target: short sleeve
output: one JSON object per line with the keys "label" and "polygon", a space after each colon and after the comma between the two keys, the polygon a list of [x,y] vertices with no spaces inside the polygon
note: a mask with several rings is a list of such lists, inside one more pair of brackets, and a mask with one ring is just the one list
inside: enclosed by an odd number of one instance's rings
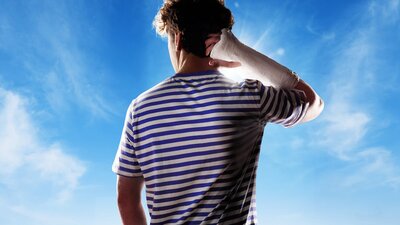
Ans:
{"label": "short sleeve", "polygon": [[135,153],[135,138],[134,132],[135,128],[134,123],[134,118],[133,101],[130,105],[127,111],[124,124],[122,133],[119,145],[112,167],[113,172],[119,175],[130,177],[138,177],[143,176],[140,167],[138,159]]}
{"label": "short sleeve", "polygon": [[295,89],[291,89],[277,88],[270,86],[264,86],[260,81],[258,85],[260,92],[260,115],[262,120],[273,123],[280,124],[286,128],[291,127],[297,124],[302,120],[306,113],[309,106],[309,104],[306,100],[306,96],[304,92],[300,90]]}

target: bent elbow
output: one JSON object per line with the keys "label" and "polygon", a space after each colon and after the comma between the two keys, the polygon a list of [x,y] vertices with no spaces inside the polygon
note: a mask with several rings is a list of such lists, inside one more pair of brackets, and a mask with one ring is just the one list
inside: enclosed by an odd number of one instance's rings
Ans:
{"label": "bent elbow", "polygon": [[308,122],[317,118],[322,112],[324,108],[324,102],[318,95],[315,100],[310,104],[307,110],[306,114],[302,120],[301,122],[304,123],[304,122]]}
{"label": "bent elbow", "polygon": [[317,117],[318,116],[322,113],[322,112],[324,109],[325,104],[323,100],[321,99],[323,98],[319,98],[320,102],[319,100],[319,109]]}

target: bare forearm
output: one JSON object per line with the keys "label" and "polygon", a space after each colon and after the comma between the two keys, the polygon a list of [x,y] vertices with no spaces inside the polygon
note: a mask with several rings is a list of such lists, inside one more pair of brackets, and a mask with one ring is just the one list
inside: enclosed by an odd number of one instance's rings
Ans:
{"label": "bare forearm", "polygon": [[306,114],[302,120],[301,122],[306,122],[310,121],[314,119],[322,112],[324,107],[324,103],[322,99],[319,96],[312,88],[312,87],[302,80],[300,80],[296,86],[293,88],[304,92],[307,98],[306,101],[309,102],[309,106]]}
{"label": "bare forearm", "polygon": [[137,178],[133,178],[118,176],[117,181],[117,199],[119,211],[122,219],[123,225],[146,225],[146,218],[143,207],[141,203],[141,192],[144,182],[142,177]]}
{"label": "bare forearm", "polygon": [[145,213],[142,204],[135,204],[128,202],[119,202],[118,204],[119,210],[123,225],[146,225],[147,223]]}
{"label": "bare forearm", "polygon": [[265,85],[272,86],[276,88],[297,89],[305,92],[306,98],[304,101],[308,103],[308,108],[305,116],[303,117],[302,122],[306,122],[314,119],[322,112],[324,105],[323,101],[313,89],[305,82],[299,79],[299,77],[286,67],[282,65],[270,58],[240,42],[230,31],[222,30],[221,39],[214,47],[211,53],[211,57],[224,60],[230,60],[240,62],[247,74],[247,78],[256,79],[260,81]]}
{"label": "bare forearm", "polygon": [[266,85],[271,85],[275,87],[292,88],[296,85],[297,81],[293,76],[291,70],[279,63],[265,55],[243,44],[240,44],[244,52],[247,54],[240,58],[239,63],[240,61],[245,71],[247,71],[252,76],[251,79],[256,79],[260,81]]}
{"label": "bare forearm", "polygon": [[298,78],[292,71],[265,55],[249,47],[242,43],[230,32],[226,30],[222,30],[221,40],[215,45],[211,53],[211,57],[224,60],[239,61],[246,73],[246,78],[256,79],[262,82],[263,84],[281,88],[293,88],[298,82]]}

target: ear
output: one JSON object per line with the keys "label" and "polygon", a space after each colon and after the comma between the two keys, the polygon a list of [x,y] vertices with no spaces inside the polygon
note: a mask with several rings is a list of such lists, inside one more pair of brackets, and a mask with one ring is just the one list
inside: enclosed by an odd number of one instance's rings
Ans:
{"label": "ear", "polygon": [[178,32],[176,33],[175,34],[175,41],[174,39],[175,43],[176,51],[178,51],[182,49],[181,36],[182,35]]}

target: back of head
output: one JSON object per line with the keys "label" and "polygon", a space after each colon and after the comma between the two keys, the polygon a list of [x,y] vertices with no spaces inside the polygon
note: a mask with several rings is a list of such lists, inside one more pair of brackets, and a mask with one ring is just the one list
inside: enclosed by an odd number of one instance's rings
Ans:
{"label": "back of head", "polygon": [[155,17],[153,24],[158,34],[164,36],[170,33],[180,33],[182,38],[182,45],[184,50],[200,57],[206,57],[205,52],[205,41],[208,35],[214,33],[219,33],[224,28],[231,29],[234,23],[231,11],[224,6],[224,0],[165,0],[163,5]]}

